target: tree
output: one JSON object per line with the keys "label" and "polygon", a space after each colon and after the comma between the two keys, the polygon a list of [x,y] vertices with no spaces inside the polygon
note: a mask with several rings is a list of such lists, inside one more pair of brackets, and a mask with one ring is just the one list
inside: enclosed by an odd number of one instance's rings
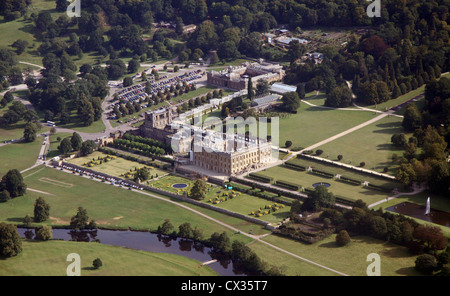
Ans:
{"label": "tree", "polygon": [[226,232],[222,232],[220,235],[218,232],[214,232],[208,241],[212,248],[219,250],[226,254],[228,254],[231,250],[231,245],[230,240]]}
{"label": "tree", "polygon": [[42,225],[36,232],[36,239],[39,240],[45,241],[49,240],[53,238],[52,229],[52,227],[47,225]]}
{"label": "tree", "polygon": [[76,132],[75,131],[72,135],[71,139],[70,137],[71,147],[75,150],[80,150],[83,142],[81,136]]}
{"label": "tree", "polygon": [[432,255],[428,254],[424,254],[417,257],[415,263],[415,268],[419,271],[425,274],[430,275],[437,269],[437,263],[436,258]]}
{"label": "tree", "polygon": [[288,92],[283,95],[281,99],[282,103],[281,107],[288,112],[296,113],[298,108],[300,107],[300,99],[297,93],[295,92]]}
{"label": "tree", "polygon": [[293,143],[291,142],[293,141],[287,140],[285,143],[285,147],[287,148],[291,147]]}
{"label": "tree", "polygon": [[103,264],[100,258],[95,258],[97,259],[93,260],[93,265],[94,269],[99,269]]}
{"label": "tree", "polygon": [[412,103],[407,106],[405,110],[404,117],[402,123],[402,127],[406,130],[404,131],[412,132],[414,131],[422,126],[422,116],[415,103]]}
{"label": "tree", "polygon": [[133,84],[133,80],[132,77],[125,77],[123,80],[123,87],[127,87],[132,85]]}
{"label": "tree", "polygon": [[350,106],[352,103],[352,95],[350,89],[346,86],[338,86],[330,90],[332,91],[328,93],[327,98],[325,101],[325,106],[342,108]]}
{"label": "tree", "polygon": [[305,87],[304,83],[299,83],[301,84],[298,84],[296,91],[300,99],[303,100],[305,97]]}
{"label": "tree", "polygon": [[34,208],[34,222],[41,222],[45,221],[49,218],[50,214],[50,205],[46,202],[44,198],[40,197],[35,201]]}
{"label": "tree", "polygon": [[336,243],[340,246],[344,246],[348,244],[351,240],[351,239],[347,231],[345,230],[341,230],[336,236]]}
{"label": "tree", "polygon": [[22,239],[17,230],[17,226],[12,224],[8,224],[3,222],[0,225],[0,256],[8,257],[12,257],[18,255],[22,250]]}
{"label": "tree", "polygon": [[249,77],[247,89],[248,92],[247,97],[250,101],[253,100],[254,96],[253,86],[252,77]]}
{"label": "tree", "polygon": [[435,226],[427,225],[420,225],[416,227],[413,233],[413,237],[419,240],[424,246],[428,250],[434,251],[435,250],[441,250],[445,248],[447,243],[447,239],[440,228]]}
{"label": "tree", "polygon": [[324,186],[320,185],[319,187],[318,185],[310,196],[311,197],[307,199],[304,204],[307,210],[311,210],[316,211],[323,207],[325,208],[333,206],[335,202],[335,198],[333,194],[327,191],[329,190]]}
{"label": "tree", "polygon": [[29,122],[33,122],[38,120],[40,118],[35,110],[30,109],[28,110],[27,110],[23,113],[23,117],[25,121]]}
{"label": "tree", "polygon": [[133,73],[137,72],[140,66],[140,64],[138,60],[134,59],[133,59],[129,61],[127,69],[128,71],[128,73]]}
{"label": "tree", "polygon": [[259,95],[267,94],[269,92],[270,88],[269,84],[266,80],[260,79],[259,79],[256,86],[256,94]]}
{"label": "tree", "polygon": [[36,134],[38,130],[38,128],[36,124],[32,122],[28,122],[25,126],[24,131],[24,140],[27,142],[34,142],[36,138]]}
{"label": "tree", "polygon": [[180,225],[179,226],[178,236],[180,237],[189,239],[192,238],[193,234],[193,230],[190,224],[190,223],[187,222]]}
{"label": "tree", "polygon": [[391,142],[392,142],[394,146],[399,147],[405,147],[407,143],[406,135],[402,133],[400,134],[394,134],[391,138]]}
{"label": "tree", "polygon": [[70,137],[68,137],[63,139],[58,147],[57,147],[61,154],[66,154],[72,151],[72,147]]}
{"label": "tree", "polygon": [[8,191],[4,189],[0,193],[0,202],[6,202],[11,199],[11,197]]}
{"label": "tree", "polygon": [[203,200],[205,197],[208,190],[208,186],[206,182],[205,181],[201,179],[197,179],[194,183],[194,184],[190,191],[189,196],[194,199],[197,200]]}
{"label": "tree", "polygon": [[79,207],[76,215],[71,217],[70,226],[70,228],[75,229],[85,229],[88,224],[88,222],[89,218],[87,214],[87,210],[82,207]]}
{"label": "tree", "polygon": [[170,220],[171,219],[165,219],[163,224],[160,226],[158,226],[158,228],[157,232],[164,235],[171,235],[173,233],[174,229],[174,227]]}
{"label": "tree", "polygon": [[146,168],[145,167],[143,168],[138,169],[134,175],[134,182],[139,181],[141,182],[149,179],[150,175],[150,171]]}
{"label": "tree", "polygon": [[97,147],[96,143],[92,140],[87,140],[83,142],[81,146],[80,151],[83,156],[86,156],[94,152],[94,151]]}
{"label": "tree", "polygon": [[28,45],[28,42],[26,40],[18,39],[10,46],[16,49],[17,56],[23,53]]}
{"label": "tree", "polygon": [[21,173],[16,169],[11,169],[3,176],[0,182],[0,191],[4,190],[8,191],[9,194],[11,198],[13,198],[24,195],[25,194],[27,186],[24,182]]}

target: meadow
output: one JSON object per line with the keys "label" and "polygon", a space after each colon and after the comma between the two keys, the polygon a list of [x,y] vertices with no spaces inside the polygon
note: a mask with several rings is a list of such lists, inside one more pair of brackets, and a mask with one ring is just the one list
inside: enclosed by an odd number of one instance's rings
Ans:
{"label": "meadow", "polygon": [[[207,266],[199,268],[200,262],[192,259],[177,255],[162,253],[156,253],[96,243],[63,241],[56,240],[42,241],[23,240],[22,246],[23,250],[18,256],[12,257],[1,261],[0,276],[67,276],[66,270],[70,263],[66,261],[67,255],[71,253],[76,253],[80,255],[81,261],[81,276],[195,276],[199,275],[206,276],[217,276],[216,272]],[[103,265],[98,269],[92,269],[92,261],[97,258],[101,258]]]}
{"label": "meadow", "polygon": [[[392,162],[392,155],[395,154],[402,156],[404,152],[403,148],[395,147],[391,142],[392,135],[400,133],[404,133],[402,126],[402,118],[392,116],[386,117],[374,123],[346,135],[317,148],[323,150],[321,157],[329,156],[328,159],[337,161],[337,156],[342,154],[343,158],[341,162],[355,166],[360,166],[361,161],[365,163],[364,168],[382,173],[386,166],[389,174],[394,175],[398,165]],[[413,134],[406,134],[407,139]]]}

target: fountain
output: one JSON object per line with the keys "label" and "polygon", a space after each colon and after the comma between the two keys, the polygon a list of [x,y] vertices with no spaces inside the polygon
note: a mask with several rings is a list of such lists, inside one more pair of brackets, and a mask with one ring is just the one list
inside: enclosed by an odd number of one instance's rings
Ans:
{"label": "fountain", "polygon": [[425,214],[426,216],[430,215],[430,197],[427,198],[426,207]]}

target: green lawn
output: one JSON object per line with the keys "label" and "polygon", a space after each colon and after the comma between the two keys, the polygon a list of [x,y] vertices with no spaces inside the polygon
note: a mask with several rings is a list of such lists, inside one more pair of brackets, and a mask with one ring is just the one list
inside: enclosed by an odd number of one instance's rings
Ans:
{"label": "green lawn", "polygon": [[[276,166],[259,172],[259,174],[273,178],[275,184],[275,180],[282,180],[303,186],[305,188],[313,188],[312,184],[323,182],[331,184],[331,186],[327,189],[334,194],[354,200],[361,199],[368,204],[371,204],[377,201],[385,199],[391,195],[384,192],[366,189],[362,186],[355,186],[332,179],[325,178],[303,171],[298,171],[280,166]],[[332,173],[331,169],[326,171]]]}
{"label": "green lawn", "polygon": [[[368,112],[333,110],[309,106],[303,102],[296,114],[289,114],[285,117],[280,117],[279,122],[279,142],[281,147],[284,147],[285,142],[288,140],[292,141],[292,147],[301,147],[305,148],[353,127],[373,118],[374,113]],[[271,125],[269,124],[267,133],[271,134]]]}
{"label": "green lawn", "polygon": [[[56,133],[52,135],[50,135],[50,144],[49,151],[47,155],[47,159],[50,159],[61,154],[60,153],[58,150],[58,147],[63,139],[67,137],[71,137],[72,135],[72,133]],[[61,138],[60,142],[56,139]]]}
{"label": "green lawn", "polygon": [[64,124],[58,124],[57,122],[58,127],[66,128],[68,129],[72,129],[79,132],[92,133],[94,133],[103,132],[106,128],[102,120],[102,119],[95,121],[89,126],[84,126],[83,121],[82,123],[78,117],[77,112],[76,110],[72,110],[70,114],[70,123]]}
{"label": "green lawn", "polygon": [[358,179],[363,181],[367,181],[375,185],[391,188],[401,188],[402,184],[400,182],[368,174],[364,174],[352,169],[337,166],[318,161],[311,160],[305,157],[297,157],[288,161],[290,163],[296,164],[307,167],[311,167],[320,170],[332,173],[336,175],[337,174],[351,178]]}
{"label": "green lawn", "polygon": [[35,164],[38,158],[40,150],[42,146],[43,140],[43,136],[38,136],[34,142],[28,143],[16,143],[10,144],[0,147],[0,176],[3,176],[8,170],[13,169],[23,170]]}
{"label": "green lawn", "polygon": [[[43,242],[39,241],[24,240],[22,246],[23,250],[20,254],[2,261],[0,271],[0,276],[67,276],[66,270],[70,263],[66,261],[68,253],[76,253],[80,255],[81,263],[81,276],[195,276],[199,275],[206,276],[214,276],[218,274],[208,266],[199,267],[200,262],[192,259],[177,255],[149,252],[114,246],[96,243],[78,242],[52,240]],[[95,258],[101,258],[103,266],[98,269],[92,269],[92,263]]]}
{"label": "green lawn", "polygon": [[[288,206],[281,207],[281,205],[278,205],[279,209],[276,211],[257,217],[253,214],[252,216],[250,212],[255,212],[256,215],[260,208],[262,213],[268,211],[265,207],[269,205],[274,206],[274,202],[265,199],[231,190],[225,189],[221,187],[217,187],[209,191],[206,197],[203,201],[217,207],[222,208],[241,214],[246,215],[271,223],[275,223],[280,222],[289,216],[290,207]],[[235,197],[230,198],[234,193]],[[226,196],[223,194],[229,194]]]}
{"label": "green lawn", "polygon": [[[132,173],[137,168],[145,167],[143,165],[126,159],[118,156],[116,158],[98,165],[91,166],[85,165],[86,162],[88,164],[92,160],[98,160],[99,157],[104,157],[108,155],[102,152],[96,151],[95,152],[85,157],[72,158],[69,162],[74,164],[94,170],[100,172],[108,174],[112,176],[124,178],[124,174],[131,171]],[[157,173],[160,177],[168,173],[157,168],[145,166],[150,169],[150,174],[156,176]]]}
{"label": "green lawn", "polygon": [[[21,223],[26,215],[33,215],[33,203],[39,196],[44,197],[51,207],[50,212],[50,219],[42,223],[47,225],[67,226],[72,216],[76,214],[77,208],[81,206],[87,209],[89,217],[95,220],[100,227],[114,229],[140,229],[154,231],[163,223],[165,219],[170,219],[177,230],[180,224],[187,222],[191,223],[192,227],[197,227],[203,230],[204,237],[208,238],[213,232],[226,232],[232,240],[239,239],[249,243],[250,239],[197,214],[162,200],[143,194],[131,191],[87,178],[50,168],[45,168],[41,166],[25,173],[24,180],[27,185],[28,189],[25,195],[0,204],[0,222]],[[263,227],[209,210],[204,212],[202,208],[184,203],[190,207],[203,212],[217,219],[230,224],[244,231],[249,228],[257,230]],[[150,193],[169,200],[172,199],[162,195]],[[262,228],[260,233],[267,233]],[[32,191],[32,189],[42,191],[38,192]]]}
{"label": "green lawn", "polygon": [[[321,157],[329,156],[328,159],[336,161],[339,154],[343,155],[342,163],[350,164],[355,166],[359,166],[361,162],[365,162],[364,168],[374,170],[381,173],[385,167],[389,167],[389,173],[394,174],[397,167],[391,160],[394,153],[399,156],[403,155],[404,149],[400,149],[394,146],[391,142],[392,135],[399,133],[404,133],[402,126],[402,118],[392,116],[386,117],[372,124],[362,128],[317,148],[324,151]],[[412,134],[406,134],[407,138]]]}
{"label": "green lawn", "polygon": [[[367,262],[367,256],[371,253],[375,253],[380,256],[382,276],[414,275],[421,275],[414,268],[416,256],[412,256],[406,247],[401,246],[365,236],[354,236],[349,244],[343,247],[338,247],[335,242],[335,234],[313,244],[306,244],[285,238],[273,235],[268,236],[262,239],[276,246],[284,249],[292,253],[343,273],[354,276],[367,276],[366,272],[367,268],[371,262]],[[297,261],[293,264],[287,266],[287,275],[294,275],[299,272],[302,275],[310,275],[296,269]],[[262,258],[270,262],[276,262],[276,259],[272,259],[272,256],[277,256],[277,252],[267,252]],[[278,264],[283,265],[283,260]]]}
{"label": "green lawn", "polygon": [[[161,177],[161,175],[158,176],[162,178],[159,178],[155,180],[149,180],[148,185],[168,191],[174,193],[182,194],[185,193],[189,193],[189,192],[192,187],[194,183],[194,180],[186,178],[185,178],[181,176],[171,174]],[[172,186],[175,184],[187,184],[188,186],[182,189],[177,189]],[[209,185],[212,186],[214,185]]]}

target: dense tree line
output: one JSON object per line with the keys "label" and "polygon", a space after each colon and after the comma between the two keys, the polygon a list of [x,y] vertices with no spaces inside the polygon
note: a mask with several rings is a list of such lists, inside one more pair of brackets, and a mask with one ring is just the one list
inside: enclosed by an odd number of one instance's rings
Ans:
{"label": "dense tree line", "polygon": [[402,124],[405,132],[414,134],[407,140],[404,134],[397,135],[391,140],[399,146],[403,146],[405,150],[403,157],[399,160],[400,167],[396,175],[397,179],[408,185],[414,182],[423,183],[427,185],[431,192],[444,195],[449,197],[450,192],[448,186],[450,182],[450,165],[447,160],[448,154],[448,145],[450,134],[449,126],[450,118],[450,79],[443,77],[438,81],[433,79],[425,86],[425,103],[421,110],[413,103],[406,107]]}

